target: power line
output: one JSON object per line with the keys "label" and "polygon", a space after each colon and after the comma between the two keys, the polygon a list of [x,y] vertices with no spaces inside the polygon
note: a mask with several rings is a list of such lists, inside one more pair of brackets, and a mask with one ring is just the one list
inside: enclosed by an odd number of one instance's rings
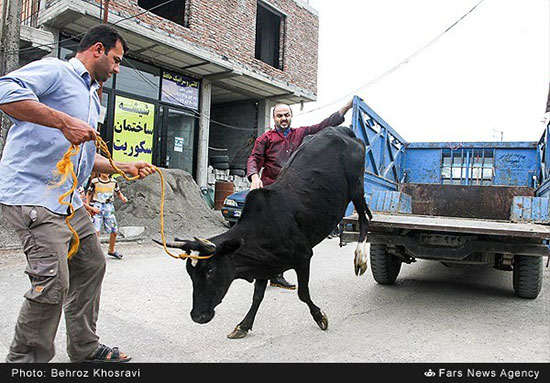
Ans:
{"label": "power line", "polygon": [[[23,52],[41,47],[49,46],[54,47],[64,42],[73,40],[83,36],[87,33],[83,31],[83,33],[63,39],[56,41],[58,42],[43,44],[18,50],[1,52],[5,55],[12,54],[19,54],[19,52]],[[124,58],[124,61],[130,65],[138,74],[141,78],[155,88],[159,89],[164,94],[175,101],[174,103],[185,107],[188,107],[185,105],[151,81],[140,72],[128,59]],[[140,16],[146,13],[175,1],[176,0],[168,0],[136,14],[125,17],[113,23],[107,23],[114,26],[120,23]],[[214,120],[208,117],[209,121],[224,127],[236,130],[247,131],[257,131],[256,127],[247,128],[234,126]],[[191,114],[184,112],[185,115],[196,118],[200,118],[202,114],[193,110]],[[93,4],[102,10],[104,9],[99,5]]]}
{"label": "power line", "polygon": [[424,50],[434,43],[447,33],[466,17],[476,9],[484,0],[480,0],[477,4],[448,27],[442,32],[426,44],[409,56],[390,69],[384,72],[372,80],[367,83],[362,85],[351,92],[344,95],[339,98],[328,103],[324,105],[302,113],[297,114],[296,116],[300,116],[305,115],[324,108],[332,105],[342,101],[350,96],[355,94],[364,89],[371,86],[383,78],[392,73],[398,69],[402,66],[406,64]]}
{"label": "power line", "polygon": [[[438,40],[477,8],[485,0],[480,0],[478,3],[433,39],[409,56],[391,68],[367,83],[362,85],[358,88],[326,104],[302,113],[299,113],[295,116],[302,116],[335,104],[374,84],[383,78],[387,76],[406,64],[420,53]],[[48,44],[44,44],[33,47],[25,48],[20,50],[8,51],[3,52],[3,54],[13,54],[24,51],[33,49],[44,46],[49,46],[53,47],[67,41],[83,36],[86,32]],[[157,8],[161,7],[174,1],[175,0],[168,0],[134,15],[128,16],[119,20],[114,23],[109,23],[113,26],[120,23],[140,16]],[[167,96],[175,100],[177,104],[185,106],[171,95],[167,93],[157,85],[141,74],[141,73],[130,61],[125,59],[136,71],[140,77],[154,87],[157,88]],[[207,117],[209,121],[228,128],[244,131],[253,131],[257,129],[256,127],[252,128],[244,128],[234,126],[217,121]],[[191,117],[200,118],[202,114],[200,112],[192,111],[193,114],[186,114]]]}
{"label": "power line", "polygon": [[[64,42],[84,36],[88,31],[60,40],[56,41],[52,43],[46,43],[33,46],[16,50],[8,51],[3,51],[4,47],[0,47],[0,51],[2,51],[2,55],[6,55],[17,54],[28,51],[43,47],[49,47],[53,48]],[[136,14],[125,17],[113,23],[106,23],[114,26],[120,23],[140,16],[146,13],[168,4],[177,0],[168,0]],[[95,3],[88,3],[95,6],[102,10],[101,6]]]}
{"label": "power line", "polygon": [[[183,104],[183,103],[167,92],[158,85],[142,74],[141,71],[134,66],[131,61],[126,58],[122,59],[131,66],[142,79],[154,88],[161,91],[165,95],[174,100],[173,104],[180,105],[187,108],[189,107]],[[209,117],[206,118],[211,122],[221,126],[236,130],[245,131],[255,131],[258,129],[255,127],[248,128],[242,127],[238,127],[217,121]],[[200,118],[204,115],[198,111],[191,110],[192,115],[186,112],[188,111],[183,111],[183,114],[195,118]]]}

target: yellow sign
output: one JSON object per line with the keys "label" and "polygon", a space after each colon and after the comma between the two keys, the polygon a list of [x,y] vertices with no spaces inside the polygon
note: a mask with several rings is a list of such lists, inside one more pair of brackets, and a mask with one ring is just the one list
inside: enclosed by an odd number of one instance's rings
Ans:
{"label": "yellow sign", "polygon": [[154,104],[144,102],[120,96],[116,96],[115,103],[114,123],[113,130],[113,159],[117,161],[130,162],[140,161],[152,162],[152,153],[154,122],[155,107]]}

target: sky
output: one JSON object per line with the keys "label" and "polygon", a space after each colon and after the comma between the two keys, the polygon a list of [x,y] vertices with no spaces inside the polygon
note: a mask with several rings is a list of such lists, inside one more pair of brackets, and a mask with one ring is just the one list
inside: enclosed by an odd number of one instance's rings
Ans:
{"label": "sky", "polygon": [[[550,0],[309,0],[309,4],[319,13],[319,52],[317,101],[304,104],[303,111],[298,104],[294,106],[293,127],[315,123],[337,110],[354,95],[361,97],[369,106],[408,142],[440,141],[444,142],[493,141],[538,141],[543,134],[543,122],[550,81]],[[480,2],[477,8],[434,42],[422,49]],[[383,77],[379,77],[419,50],[409,61]],[[345,124],[349,124],[351,113],[347,113]]]}

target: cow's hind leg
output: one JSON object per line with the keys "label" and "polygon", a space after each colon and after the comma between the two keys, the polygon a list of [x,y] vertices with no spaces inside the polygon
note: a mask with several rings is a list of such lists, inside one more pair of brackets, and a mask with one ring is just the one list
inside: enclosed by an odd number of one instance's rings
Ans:
{"label": "cow's hind leg", "polygon": [[296,270],[298,279],[298,293],[299,299],[307,304],[310,310],[311,315],[315,321],[322,330],[327,330],[328,326],[328,317],[322,312],[320,308],[315,305],[310,298],[309,287],[308,285],[309,281],[310,266],[308,260],[308,264]]}
{"label": "cow's hind leg", "polygon": [[356,275],[362,275],[366,271],[368,262],[368,253],[366,246],[367,233],[369,221],[367,217],[367,213],[371,219],[372,215],[367,205],[362,192],[361,195],[353,200],[354,205],[358,215],[359,225],[359,236],[357,246],[355,250],[354,266]]}
{"label": "cow's hind leg", "polygon": [[231,339],[238,339],[243,338],[247,335],[248,331],[252,329],[253,323],[259,307],[263,299],[267,285],[267,279],[256,279],[255,284],[253,299],[252,305],[245,317],[235,328],[227,337]]}

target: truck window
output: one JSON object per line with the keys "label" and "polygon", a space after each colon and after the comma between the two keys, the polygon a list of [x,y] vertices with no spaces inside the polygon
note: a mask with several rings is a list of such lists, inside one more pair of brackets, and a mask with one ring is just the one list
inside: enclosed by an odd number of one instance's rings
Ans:
{"label": "truck window", "polygon": [[494,148],[464,148],[454,148],[442,149],[441,170],[441,179],[443,184],[470,185],[492,185],[494,176]]}

